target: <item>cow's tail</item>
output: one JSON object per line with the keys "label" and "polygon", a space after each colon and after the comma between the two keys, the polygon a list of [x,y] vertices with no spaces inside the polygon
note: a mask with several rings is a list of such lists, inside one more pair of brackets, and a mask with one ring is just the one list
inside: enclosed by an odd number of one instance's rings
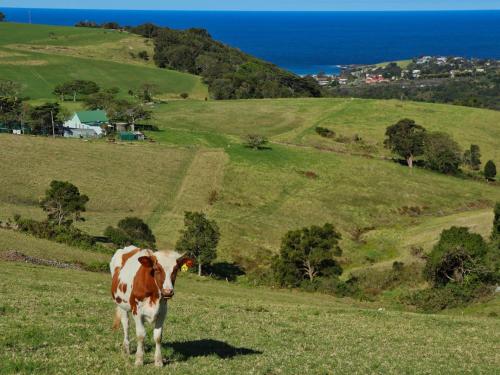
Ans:
{"label": "cow's tail", "polygon": [[115,312],[114,320],[113,322],[112,329],[115,330],[119,329],[121,321],[121,316],[120,307],[117,306]]}

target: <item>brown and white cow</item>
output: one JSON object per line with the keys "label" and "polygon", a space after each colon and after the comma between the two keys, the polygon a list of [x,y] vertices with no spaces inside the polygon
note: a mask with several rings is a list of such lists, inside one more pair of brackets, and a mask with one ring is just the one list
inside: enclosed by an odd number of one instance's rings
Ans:
{"label": "brown and white cow", "polygon": [[167,300],[173,298],[175,281],[178,271],[189,259],[174,251],[162,251],[154,252],[150,250],[142,250],[132,245],[123,249],[117,250],[110,262],[110,269],[112,276],[112,297],[117,305],[115,320],[113,327],[118,328],[121,320],[124,333],[123,347],[126,353],[130,354],[128,331],[129,320],[128,312],[131,312],[135,322],[137,339],[137,348],[135,365],[143,365],[145,331],[144,322],[148,322],[154,325],[154,339],[156,344],[155,357],[155,365],[161,367],[163,363],[161,348],[162,329],[167,311]]}

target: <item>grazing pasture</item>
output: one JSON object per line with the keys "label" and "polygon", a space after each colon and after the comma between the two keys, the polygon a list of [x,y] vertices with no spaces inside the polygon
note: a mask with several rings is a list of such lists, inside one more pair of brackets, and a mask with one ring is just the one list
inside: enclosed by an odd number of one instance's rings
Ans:
{"label": "grazing pasture", "polygon": [[[175,298],[170,302],[163,343],[163,353],[167,359],[165,371],[186,374],[244,373],[267,374],[292,373],[322,374],[326,373],[347,374],[359,373],[388,374],[416,373],[437,374],[495,373],[500,365],[497,351],[500,338],[500,319],[451,315],[426,315],[374,309],[374,305],[362,305],[353,301],[312,294],[240,287],[183,274],[178,278]],[[121,353],[122,331],[111,331],[114,308],[110,295],[110,275],[21,264],[0,262],[2,268],[0,312],[0,348],[0,373],[45,373],[50,374],[77,373],[159,373],[153,364],[153,342],[149,334],[146,343],[145,368],[134,369],[133,357]]]}
{"label": "grazing pasture", "polygon": [[[489,210],[491,203],[500,199],[500,191],[497,186],[443,175],[419,169],[412,170],[389,161],[273,144],[270,150],[254,151],[232,142],[222,147],[206,147],[168,146],[162,143],[110,144],[103,141],[87,141],[1,135],[0,140],[4,165],[4,183],[0,187],[0,220],[5,220],[17,213],[25,217],[42,218],[44,214],[37,204],[52,179],[69,180],[90,198],[84,222],[78,225],[96,235],[101,235],[108,225],[114,225],[125,216],[140,216],[151,225],[161,247],[174,246],[186,210],[203,210],[220,225],[222,234],[219,255],[224,260],[241,260],[252,263],[265,263],[278,248],[280,239],[287,230],[316,223],[333,222],[343,234],[344,264],[350,268],[406,256],[410,247],[415,244],[429,248],[440,232],[424,224],[434,217],[440,217],[441,227],[453,223],[455,214],[461,211],[467,225],[478,228],[480,233],[487,234],[492,223],[476,210]],[[404,211],[405,206],[418,207],[420,213],[415,216]],[[208,198],[212,191],[217,191],[217,199],[211,205]],[[307,177],[306,171],[313,171],[318,178]],[[413,231],[411,236],[405,234],[413,227],[424,229]],[[354,235],[360,230],[361,240]]]}
{"label": "grazing pasture", "polygon": [[[500,160],[500,148],[498,144],[500,137],[500,112],[496,111],[440,104],[407,102],[391,100],[341,99],[266,99],[261,100],[210,101],[206,102],[189,102],[177,101],[155,108],[154,122],[159,128],[165,130],[165,135],[160,135],[160,139],[169,140],[167,135],[173,133],[171,143],[182,142],[189,133],[193,134],[193,141],[200,140],[217,144],[221,140],[213,140],[215,134],[238,140],[250,133],[257,133],[268,137],[271,141],[323,148],[345,153],[352,153],[376,156],[390,156],[383,146],[385,129],[403,118],[413,119],[430,131],[441,131],[449,133],[464,150],[472,143],[480,145],[483,164],[489,159]],[[341,142],[335,139],[322,138],[315,133],[316,126],[327,127],[346,139]],[[351,140],[357,133],[364,142],[355,143]]]}

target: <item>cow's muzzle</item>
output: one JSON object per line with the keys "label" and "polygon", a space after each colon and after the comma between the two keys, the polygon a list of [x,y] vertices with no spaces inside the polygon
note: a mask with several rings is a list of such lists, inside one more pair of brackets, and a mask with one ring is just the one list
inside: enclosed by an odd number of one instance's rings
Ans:
{"label": "cow's muzzle", "polygon": [[171,299],[174,295],[174,290],[172,289],[163,289],[161,292],[161,297],[164,299]]}

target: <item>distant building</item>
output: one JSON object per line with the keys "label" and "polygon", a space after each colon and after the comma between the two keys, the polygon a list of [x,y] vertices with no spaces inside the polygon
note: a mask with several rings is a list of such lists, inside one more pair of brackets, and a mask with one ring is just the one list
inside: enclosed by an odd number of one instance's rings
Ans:
{"label": "distant building", "polygon": [[103,128],[108,126],[109,121],[105,112],[101,110],[95,110],[93,111],[87,111],[75,112],[72,118],[64,123],[64,127],[71,130],[78,129],[83,129],[92,130],[98,135],[96,136],[101,136],[104,132]]}
{"label": "distant building", "polygon": [[388,82],[388,79],[385,78],[381,75],[369,75],[369,73],[366,77],[365,82],[367,84],[372,84],[377,83]]}
{"label": "distant building", "polygon": [[421,74],[421,70],[413,70],[412,73],[412,77],[415,78],[420,78]]}

